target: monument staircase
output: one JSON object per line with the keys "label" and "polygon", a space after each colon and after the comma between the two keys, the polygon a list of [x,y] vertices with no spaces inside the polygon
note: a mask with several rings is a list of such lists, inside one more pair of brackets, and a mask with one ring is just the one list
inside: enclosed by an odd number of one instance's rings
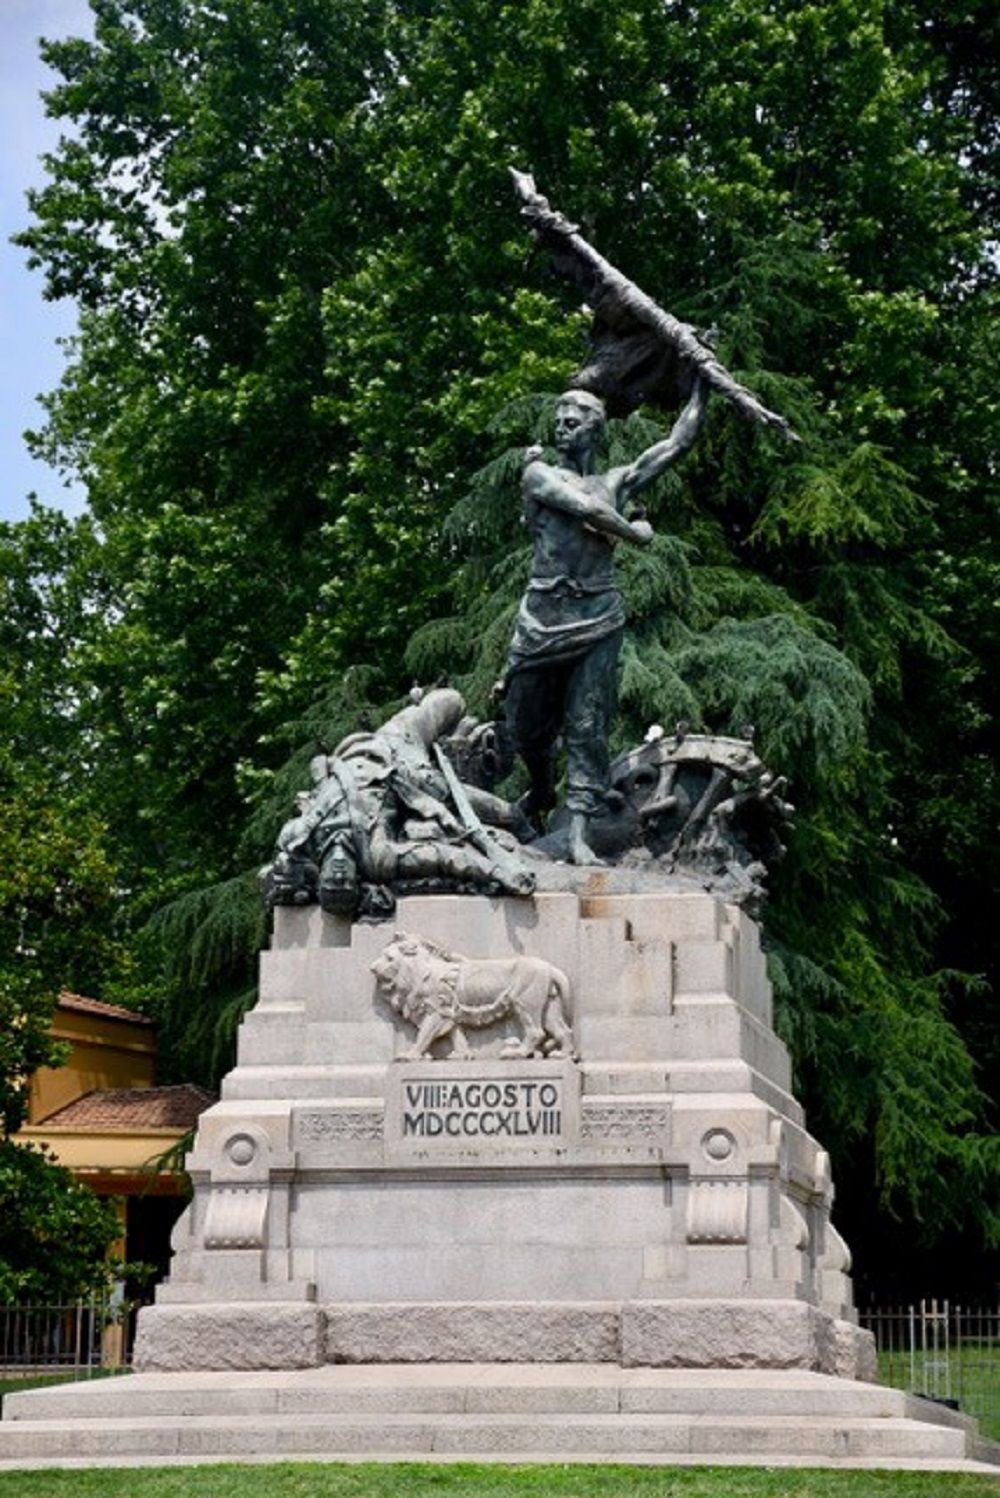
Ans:
{"label": "monument staircase", "polygon": [[746,1464],[989,1471],[990,1447],[978,1441],[970,1419],[902,1391],[802,1370],[731,1370],[625,1369],[607,1364],[493,1364],[339,1365],[276,1373],[220,1372],[151,1374],[8,1396],[0,1434],[0,1467],[33,1465],[150,1464],[248,1459],[565,1461],[719,1465]]}

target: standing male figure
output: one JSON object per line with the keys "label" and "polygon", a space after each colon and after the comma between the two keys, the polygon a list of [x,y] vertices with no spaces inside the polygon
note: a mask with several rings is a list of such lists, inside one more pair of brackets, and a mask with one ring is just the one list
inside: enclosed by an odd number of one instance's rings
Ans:
{"label": "standing male figure", "polygon": [[533,571],[519,610],[505,678],[508,728],[529,772],[531,786],[525,810],[539,819],[555,804],[555,745],[561,732],[565,746],[570,860],[576,864],[599,863],[588,842],[588,822],[600,808],[608,781],[610,728],[617,700],[617,668],[625,620],[623,600],[615,584],[613,554],[618,539],[642,546],[650,544],[654,532],[645,519],[625,519],[624,506],[691,446],[703,422],[708,387],[695,374],[690,398],[667,438],[627,465],[600,474],[595,470],[606,417],[602,400],[584,390],[570,390],[559,399],[555,415],[555,443],[560,462],[554,466],[533,455],[525,468],[522,487],[525,521],[533,537]]}

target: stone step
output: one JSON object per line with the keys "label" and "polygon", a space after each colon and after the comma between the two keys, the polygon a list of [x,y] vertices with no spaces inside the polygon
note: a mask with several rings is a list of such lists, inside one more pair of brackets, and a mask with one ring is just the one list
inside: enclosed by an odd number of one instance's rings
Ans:
{"label": "stone step", "polygon": [[603,1365],[412,1365],[332,1366],[295,1372],[146,1374],[7,1395],[0,1427],[0,1466],[162,1459],[378,1458],[535,1460],[742,1461],[948,1465],[991,1454],[977,1442],[972,1422],[957,1413],[893,1390],[807,1372],[629,1369]]}
{"label": "stone step", "polygon": [[370,1454],[374,1457],[395,1452],[505,1455],[523,1453],[565,1456],[652,1454],[696,1454],[713,1459],[732,1454],[793,1455],[805,1458],[870,1457],[961,1458],[966,1455],[965,1431],[908,1420],[786,1416],[588,1415],[470,1414],[377,1415],[222,1416],[150,1417],[88,1421],[4,1422],[0,1429],[0,1458],[153,1455],[205,1456]]}
{"label": "stone step", "polygon": [[3,1411],[6,1421],[164,1417],[193,1415],[506,1413],[830,1416],[877,1419],[906,1418],[963,1427],[963,1418],[954,1411],[895,1389],[807,1372],[704,1370],[623,1370],[614,1365],[390,1364],[365,1366],[337,1365],[291,1373],[227,1373],[141,1374],[118,1380],[75,1383],[8,1396]]}

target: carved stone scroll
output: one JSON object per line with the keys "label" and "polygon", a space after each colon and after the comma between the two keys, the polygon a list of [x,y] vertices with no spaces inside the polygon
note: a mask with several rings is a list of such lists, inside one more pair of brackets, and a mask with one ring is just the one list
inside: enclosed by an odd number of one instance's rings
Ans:
{"label": "carved stone scroll", "polygon": [[687,1238],[688,1243],[725,1244],[745,1243],[747,1238],[748,1193],[746,1181],[702,1180],[692,1182],[688,1193]]}

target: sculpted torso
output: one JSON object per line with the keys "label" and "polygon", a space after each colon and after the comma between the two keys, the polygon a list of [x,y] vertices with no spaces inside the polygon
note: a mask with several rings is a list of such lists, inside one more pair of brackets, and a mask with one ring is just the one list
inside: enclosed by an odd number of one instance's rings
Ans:
{"label": "sculpted torso", "polygon": [[582,500],[596,500],[614,509],[614,497],[603,475],[572,475],[537,461],[526,476],[524,503],[525,521],[532,535],[534,546],[532,576],[538,579],[569,577],[588,587],[600,584],[613,586],[613,540],[581,522],[581,516],[552,506],[544,502],[539,492],[558,480],[561,485],[571,484],[579,493]]}

